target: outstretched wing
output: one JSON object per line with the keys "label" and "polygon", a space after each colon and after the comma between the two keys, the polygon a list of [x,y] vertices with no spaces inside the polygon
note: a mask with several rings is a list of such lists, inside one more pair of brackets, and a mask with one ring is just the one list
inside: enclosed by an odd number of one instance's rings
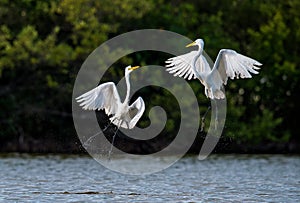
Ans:
{"label": "outstretched wing", "polygon": [[131,120],[130,119],[129,125],[129,129],[132,129],[136,124],[141,117],[145,109],[145,104],[142,98],[143,97],[138,97],[138,99],[133,103],[129,106],[129,110],[128,114]]}
{"label": "outstretched wing", "polygon": [[197,57],[198,51],[191,51],[189,53],[174,57],[168,59],[166,62],[167,71],[175,76],[183,77],[185,79],[195,79],[200,77],[198,73],[200,72],[204,72],[211,71],[211,69],[207,61],[203,55],[201,54],[197,59],[195,65],[196,63],[196,69],[197,71],[195,72],[192,67],[194,65],[193,62],[194,58]]}
{"label": "outstretched wing", "polygon": [[218,79],[221,84],[219,85],[222,85],[222,83],[226,85],[228,78],[232,79],[237,78],[250,78],[253,76],[249,73],[258,74],[258,69],[260,69],[261,68],[257,67],[262,65],[261,63],[253,59],[246,56],[240,54],[233,50],[227,49],[223,49],[221,50],[220,50],[210,76],[211,78],[212,76],[213,81],[217,82]]}
{"label": "outstretched wing", "polygon": [[115,85],[113,82],[109,82],[102,84],[95,88],[91,90],[76,98],[77,102],[79,102],[83,109],[88,110],[97,110],[104,109],[106,114],[108,115],[115,114],[117,111],[118,107],[120,103],[120,98]]}

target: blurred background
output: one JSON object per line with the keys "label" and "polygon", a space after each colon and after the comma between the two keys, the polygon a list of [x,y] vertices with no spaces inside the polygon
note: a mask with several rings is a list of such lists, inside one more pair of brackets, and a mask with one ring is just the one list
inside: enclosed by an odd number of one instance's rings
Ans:
{"label": "blurred background", "polygon": [[[230,81],[226,87],[227,103],[227,117],[224,131],[216,152],[261,153],[300,153],[300,142],[298,126],[300,110],[299,62],[300,48],[300,2],[296,0],[279,1],[271,0],[260,1],[250,0],[227,0],[221,1],[199,0],[157,0],[142,1],[138,0],[57,0],[45,1],[23,0],[16,1],[0,0],[0,143],[0,152],[37,152],[84,153],[73,125],[71,103],[73,86],[77,73],[87,56],[103,42],[120,34],[134,30],[151,28],[169,30],[194,39],[203,38],[205,42],[205,51],[214,60],[221,48],[229,48],[255,59],[263,64],[260,73],[249,80],[240,80]],[[107,74],[106,81],[116,81],[124,76],[124,67],[129,64],[140,65],[164,65],[164,61],[170,56],[165,54],[140,52],[124,57],[115,64],[116,68]],[[171,105],[173,97],[166,92],[146,91],[141,92],[143,97],[151,98],[156,105],[168,104],[169,108],[175,108]],[[178,111],[173,111],[167,123],[166,129],[162,132],[164,137],[172,139],[176,136],[178,125]],[[205,96],[203,87],[198,80],[189,82],[199,98],[202,110],[206,109],[210,102]],[[198,137],[190,151],[198,153],[205,133],[199,132]],[[145,114],[137,126],[147,126],[147,115]],[[151,148],[157,146],[152,143]],[[147,105],[147,110],[152,106]]]}

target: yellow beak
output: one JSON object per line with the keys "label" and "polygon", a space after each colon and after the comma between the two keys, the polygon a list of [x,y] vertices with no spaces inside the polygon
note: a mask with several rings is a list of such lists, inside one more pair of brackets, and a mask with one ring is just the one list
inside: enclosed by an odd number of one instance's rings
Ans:
{"label": "yellow beak", "polygon": [[196,44],[196,42],[193,42],[187,45],[186,46],[186,47],[195,46]]}
{"label": "yellow beak", "polygon": [[140,68],[140,66],[135,66],[128,69],[129,70],[134,70]]}

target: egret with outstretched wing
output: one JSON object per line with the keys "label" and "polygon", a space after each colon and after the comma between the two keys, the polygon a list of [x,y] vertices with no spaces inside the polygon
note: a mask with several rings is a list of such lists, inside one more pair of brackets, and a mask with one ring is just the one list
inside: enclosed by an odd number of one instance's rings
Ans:
{"label": "egret with outstretched wing", "polygon": [[189,79],[194,79],[198,78],[205,87],[205,94],[208,98],[215,99],[224,99],[225,97],[224,91],[222,89],[222,84],[226,85],[228,78],[232,79],[237,78],[250,78],[253,76],[249,73],[258,74],[258,71],[257,71],[262,64],[255,60],[246,56],[240,54],[233,50],[229,49],[221,49],[219,53],[212,69],[203,55],[202,55],[204,47],[204,42],[202,39],[198,39],[185,47],[196,46],[200,48],[196,51],[192,51],[186,54],[170,58],[166,62],[167,71],[175,76],[177,76]]}
{"label": "egret with outstretched wing", "polygon": [[118,128],[121,127],[127,129],[132,129],[136,124],[142,115],[145,109],[145,104],[142,98],[138,97],[129,107],[130,83],[129,76],[131,72],[140,67],[138,66],[132,67],[128,65],[125,69],[125,78],[127,87],[127,91],[125,99],[122,103],[119,94],[114,83],[110,82],[104,83],[93,89],[76,98],[77,102],[79,102],[83,109],[88,110],[99,110],[104,109],[107,115],[113,115],[110,118],[111,123],[115,124]]}

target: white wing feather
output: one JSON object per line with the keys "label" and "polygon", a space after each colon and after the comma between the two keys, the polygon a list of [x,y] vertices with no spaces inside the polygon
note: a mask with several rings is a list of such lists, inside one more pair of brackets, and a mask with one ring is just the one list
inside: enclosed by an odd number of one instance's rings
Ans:
{"label": "white wing feather", "polygon": [[199,77],[198,72],[204,72],[211,71],[211,69],[207,61],[203,55],[199,55],[201,56],[197,58],[196,65],[197,72],[194,71],[192,67],[193,65],[193,60],[197,55],[198,51],[191,51],[189,53],[174,57],[168,59],[165,63],[166,63],[167,71],[175,76],[183,77],[185,79],[195,79]]}
{"label": "white wing feather", "polygon": [[112,117],[110,118],[111,122],[117,126],[119,126],[126,129],[130,129],[134,128],[136,124],[142,115],[145,109],[145,104],[142,98],[140,97],[130,106],[128,106],[128,110],[123,114],[122,119],[115,119]]}
{"label": "white wing feather", "polygon": [[91,90],[76,98],[77,102],[79,102],[83,109],[88,110],[99,110],[104,109],[106,114],[108,115],[115,114],[117,111],[118,107],[120,104],[120,98],[118,92],[114,83],[112,82],[108,82],[103,84],[102,84],[95,88]]}
{"label": "white wing feather", "polygon": [[140,97],[138,97],[138,98],[135,102],[130,105],[129,110],[130,108],[129,113],[132,110],[137,111],[133,114],[135,115],[130,115],[130,117],[133,116],[131,119],[131,121],[129,123],[129,129],[132,129],[136,124],[141,117],[145,109],[145,104],[142,98]]}
{"label": "white wing feather", "polygon": [[227,49],[223,49],[221,50],[220,50],[210,76],[213,81],[216,82],[219,80],[221,86],[222,83],[226,85],[227,81],[228,78],[232,79],[237,78],[250,78],[253,76],[249,73],[258,74],[259,67],[256,66],[261,66],[262,64],[255,60],[246,56],[240,54],[233,50]]}

